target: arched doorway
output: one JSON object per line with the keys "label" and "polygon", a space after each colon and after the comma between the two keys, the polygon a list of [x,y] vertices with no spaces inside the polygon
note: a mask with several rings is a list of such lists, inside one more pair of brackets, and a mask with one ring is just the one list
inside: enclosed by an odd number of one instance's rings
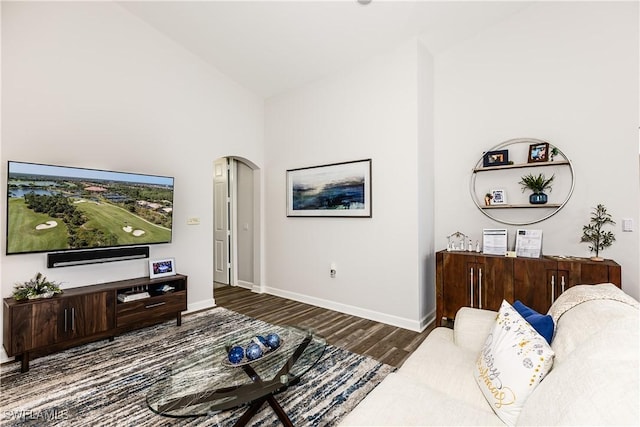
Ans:
{"label": "arched doorway", "polygon": [[260,291],[260,223],[260,170],[254,163],[244,158],[231,156],[218,159],[214,162],[214,236],[214,281],[216,286],[241,286],[256,291]]}

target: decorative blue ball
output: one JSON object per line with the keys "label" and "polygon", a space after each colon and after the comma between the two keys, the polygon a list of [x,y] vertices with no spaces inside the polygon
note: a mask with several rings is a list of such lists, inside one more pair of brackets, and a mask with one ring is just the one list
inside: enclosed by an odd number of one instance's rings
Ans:
{"label": "decorative blue ball", "polygon": [[230,350],[228,354],[228,360],[233,364],[237,364],[241,362],[243,360],[245,353],[243,348],[239,346],[235,346],[230,349]]}
{"label": "decorative blue ball", "polygon": [[254,360],[260,358],[263,354],[263,352],[259,345],[255,343],[252,343],[247,346],[246,351],[246,355],[247,359],[252,360]]}
{"label": "decorative blue ball", "polygon": [[277,334],[273,333],[267,335],[266,340],[266,344],[273,350],[277,349],[280,345],[280,338]]}
{"label": "decorative blue ball", "polygon": [[251,339],[250,343],[254,343],[258,345],[263,353],[263,354],[269,351],[270,351],[270,349],[267,344],[266,339],[262,336],[256,336]]}

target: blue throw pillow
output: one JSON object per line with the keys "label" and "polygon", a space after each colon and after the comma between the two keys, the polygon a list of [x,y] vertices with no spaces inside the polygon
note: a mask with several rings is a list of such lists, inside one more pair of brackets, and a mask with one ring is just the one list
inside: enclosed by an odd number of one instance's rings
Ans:
{"label": "blue throw pillow", "polygon": [[528,307],[518,300],[517,299],[512,306],[538,333],[544,337],[546,341],[550,344],[552,340],[554,332],[554,323],[552,317],[549,315],[543,315]]}

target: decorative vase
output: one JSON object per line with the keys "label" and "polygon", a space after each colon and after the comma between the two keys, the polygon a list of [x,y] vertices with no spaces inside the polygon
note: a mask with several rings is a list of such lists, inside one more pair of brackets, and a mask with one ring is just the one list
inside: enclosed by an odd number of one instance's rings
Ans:
{"label": "decorative vase", "polygon": [[532,193],[529,198],[530,204],[546,204],[548,200],[548,196],[544,193]]}

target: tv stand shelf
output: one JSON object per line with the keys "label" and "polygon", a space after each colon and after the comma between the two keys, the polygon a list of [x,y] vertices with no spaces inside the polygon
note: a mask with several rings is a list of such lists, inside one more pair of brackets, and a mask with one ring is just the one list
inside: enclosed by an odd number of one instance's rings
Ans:
{"label": "tv stand shelf", "polygon": [[[22,373],[28,371],[30,358],[51,353],[71,347],[102,339],[112,340],[116,336],[128,331],[141,328],[176,318],[177,325],[181,326],[181,315],[187,308],[187,276],[177,275],[155,279],[144,277],[67,289],[62,293],[51,298],[17,301],[11,297],[4,299],[3,316],[3,345],[9,357],[14,356],[23,363],[21,367]],[[149,295],[145,297],[125,302],[120,301],[119,295],[128,294],[139,294],[145,292]]]}

